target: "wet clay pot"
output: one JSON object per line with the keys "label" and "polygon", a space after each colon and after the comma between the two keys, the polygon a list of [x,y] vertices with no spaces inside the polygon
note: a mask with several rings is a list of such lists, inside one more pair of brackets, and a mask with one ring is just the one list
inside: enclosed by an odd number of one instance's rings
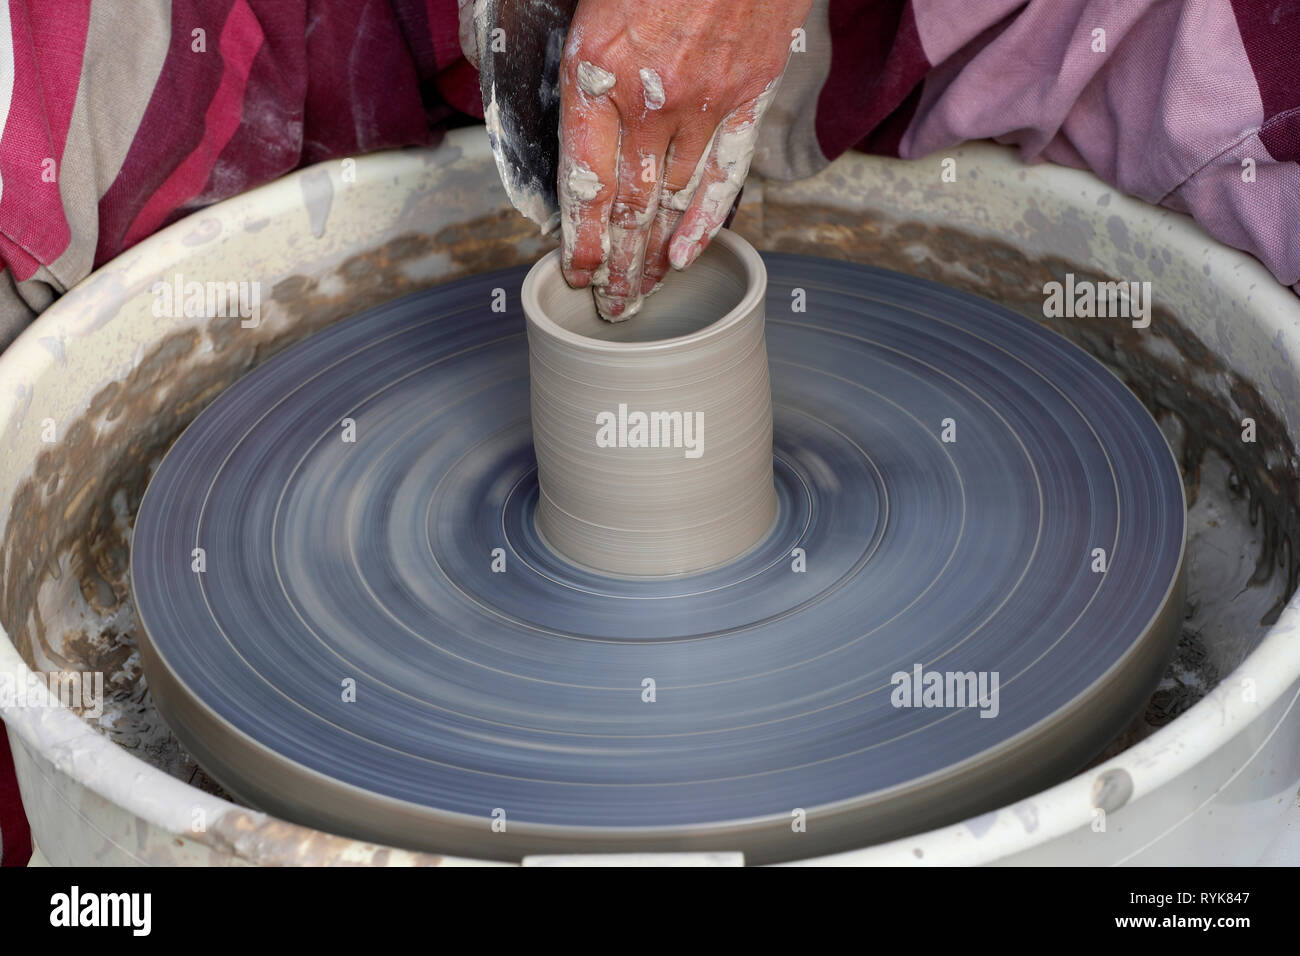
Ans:
{"label": "wet clay pot", "polygon": [[698,571],[726,563],[752,548],[772,526],[777,508],[773,481],[771,392],[764,329],[765,267],[755,250],[736,234],[723,230],[688,272],[674,274],[633,319],[615,324],[600,319],[589,290],[569,288],[562,277],[558,252],[549,253],[527,274],[522,293],[529,340],[532,424],[540,487],[536,524],[551,548],[580,566],[615,575],[664,576]]}

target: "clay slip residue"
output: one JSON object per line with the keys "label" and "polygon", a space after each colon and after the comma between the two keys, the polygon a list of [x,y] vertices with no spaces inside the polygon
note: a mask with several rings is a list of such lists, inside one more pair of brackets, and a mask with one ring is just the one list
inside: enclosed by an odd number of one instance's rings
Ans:
{"label": "clay slip residue", "polygon": [[649,110],[657,110],[662,108],[665,102],[665,95],[662,80],[655,70],[647,68],[641,68],[638,73],[642,83],[645,106]]}
{"label": "clay slip residue", "polygon": [[615,75],[586,61],[581,61],[577,68],[577,81],[580,88],[590,96],[602,96],[615,86],[616,80]]}

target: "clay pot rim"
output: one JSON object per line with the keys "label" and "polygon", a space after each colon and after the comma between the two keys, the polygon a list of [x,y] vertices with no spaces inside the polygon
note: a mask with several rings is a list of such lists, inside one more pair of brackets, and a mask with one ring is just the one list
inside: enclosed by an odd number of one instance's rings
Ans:
{"label": "clay pot rim", "polygon": [[[623,342],[595,339],[566,329],[551,318],[541,307],[538,294],[539,283],[563,280],[560,265],[560,249],[553,250],[541,258],[527,273],[521,289],[521,301],[528,323],[549,337],[588,353],[616,355],[660,354],[695,348],[720,335],[749,318],[762,306],[766,293],[767,278],[765,265],[756,249],[747,241],[732,231],[723,228],[716,235],[710,244],[719,244],[735,256],[744,272],[745,292],[737,305],[718,319],[703,328],[685,335],[647,341]],[[635,316],[627,321],[637,321]]]}

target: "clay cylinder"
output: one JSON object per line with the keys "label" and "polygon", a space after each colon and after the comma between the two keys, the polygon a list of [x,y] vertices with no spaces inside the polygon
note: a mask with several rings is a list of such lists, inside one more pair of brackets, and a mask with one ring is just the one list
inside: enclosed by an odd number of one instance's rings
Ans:
{"label": "clay cylinder", "polygon": [[527,274],[522,292],[530,353],[532,426],[540,489],[536,526],[548,545],[572,562],[604,573],[639,576],[679,575],[724,564],[750,549],[770,530],[776,515],[772,451],[772,403],[764,330],[765,267],[747,241],[724,229],[688,271],[672,274],[635,317],[615,324],[598,317],[590,290],[569,288],[562,276],[558,251],[547,255]]}

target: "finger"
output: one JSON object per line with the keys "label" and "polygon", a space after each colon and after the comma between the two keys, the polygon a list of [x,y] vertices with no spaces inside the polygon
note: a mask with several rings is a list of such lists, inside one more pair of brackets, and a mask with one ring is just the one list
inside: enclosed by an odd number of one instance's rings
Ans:
{"label": "finger", "polygon": [[667,136],[653,123],[636,129],[625,127],[620,152],[619,173],[616,198],[611,208],[608,227],[610,239],[607,274],[594,280],[597,307],[605,318],[615,321],[629,318],[640,309],[642,276],[649,232],[659,206],[659,197]]}
{"label": "finger", "polygon": [[566,279],[574,288],[587,286],[605,261],[608,251],[607,223],[615,194],[620,133],[618,111],[607,95],[592,95],[580,86],[578,74],[579,61],[576,56],[566,60],[562,73],[561,92],[560,152],[557,184],[561,214],[562,244],[562,268]]}
{"label": "finger", "polygon": [[774,96],[777,82],[773,81],[759,96],[731,112],[720,125],[715,135],[701,176],[669,245],[669,261],[674,269],[684,269],[693,263],[724,223],[747,176],[762,117]]}
{"label": "finger", "polygon": [[669,269],[669,243],[704,172],[713,140],[697,133],[681,132],[670,144],[665,161],[666,167],[658,208],[648,237],[642,283],[642,294],[647,295],[655,291]]}

